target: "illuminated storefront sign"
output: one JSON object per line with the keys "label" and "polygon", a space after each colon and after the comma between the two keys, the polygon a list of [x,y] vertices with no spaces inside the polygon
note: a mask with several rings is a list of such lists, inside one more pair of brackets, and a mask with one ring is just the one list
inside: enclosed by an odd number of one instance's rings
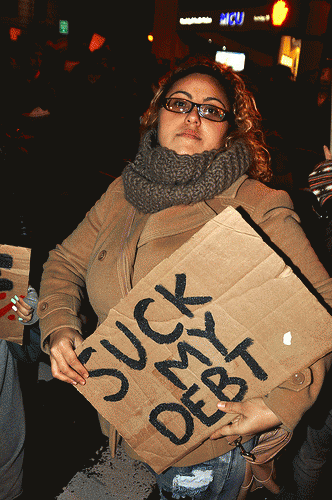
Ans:
{"label": "illuminated storefront sign", "polygon": [[221,13],[220,17],[220,21],[219,24],[223,26],[239,26],[243,25],[244,21],[245,13],[243,12],[228,12],[226,13]]}
{"label": "illuminated storefront sign", "polygon": [[186,18],[180,18],[179,22],[180,22],[181,25],[203,24],[208,24],[212,23],[212,18],[210,17],[190,17]]}
{"label": "illuminated storefront sign", "polygon": [[226,6],[220,9],[210,10],[210,6],[209,1],[205,2],[206,10],[201,10],[197,11],[189,10],[189,0],[178,0],[179,8],[177,21],[179,30],[198,31],[237,31],[241,32],[250,31],[273,31],[277,28],[281,33],[286,28],[299,28],[299,8],[295,6],[289,8],[290,0],[268,0],[267,4],[251,7],[242,7],[243,10],[235,10],[234,7]]}
{"label": "illuminated storefront sign", "polygon": [[278,60],[278,64],[282,65],[287,66],[291,69],[293,76],[294,81],[297,75],[301,50],[301,43],[302,43],[300,39],[296,39],[288,35],[286,36],[282,36],[279,51]]}
{"label": "illuminated storefront sign", "polygon": [[269,22],[271,18],[270,15],[258,15],[253,17],[254,22]]}

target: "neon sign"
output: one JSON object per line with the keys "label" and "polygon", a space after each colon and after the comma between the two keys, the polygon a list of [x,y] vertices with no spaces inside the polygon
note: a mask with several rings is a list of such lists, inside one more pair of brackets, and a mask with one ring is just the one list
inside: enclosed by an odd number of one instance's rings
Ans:
{"label": "neon sign", "polygon": [[223,26],[239,26],[243,25],[244,21],[245,13],[243,12],[228,12],[226,13],[221,13],[220,17],[220,21],[219,24]]}
{"label": "neon sign", "polygon": [[180,18],[180,21],[179,21],[181,25],[203,24],[208,24],[212,23],[212,18],[210,17],[193,17],[189,18]]}
{"label": "neon sign", "polygon": [[253,19],[256,22],[266,22],[270,21],[270,15],[256,15],[258,16],[254,16]]}

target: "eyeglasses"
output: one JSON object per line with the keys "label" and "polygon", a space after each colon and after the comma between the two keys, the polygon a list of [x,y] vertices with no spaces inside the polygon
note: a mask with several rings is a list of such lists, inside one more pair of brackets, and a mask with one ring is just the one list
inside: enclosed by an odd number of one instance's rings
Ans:
{"label": "eyeglasses", "polygon": [[209,120],[217,122],[230,121],[231,117],[232,116],[230,112],[211,104],[201,104],[195,103],[186,99],[181,98],[177,97],[164,98],[163,107],[167,110],[176,113],[190,113],[195,105],[200,116]]}

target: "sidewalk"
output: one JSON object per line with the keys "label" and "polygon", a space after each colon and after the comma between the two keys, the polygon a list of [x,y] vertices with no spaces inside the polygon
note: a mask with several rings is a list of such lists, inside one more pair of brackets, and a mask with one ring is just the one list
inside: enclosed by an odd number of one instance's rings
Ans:
{"label": "sidewalk", "polygon": [[115,459],[111,459],[107,438],[101,434],[97,413],[87,400],[72,387],[53,378],[49,364],[42,361],[38,367],[38,381],[37,388],[26,409],[27,417],[27,438],[24,473],[25,479],[25,493],[27,497],[42,500],[147,500],[155,484],[154,476],[142,463],[131,459],[119,445]]}
{"label": "sidewalk", "polygon": [[76,473],[72,479],[56,499],[61,500],[146,500],[150,494],[155,483],[153,475],[139,462],[133,460],[127,456],[123,449],[119,447],[115,458],[111,459],[109,449],[101,449],[91,461],[91,466],[84,469]]}

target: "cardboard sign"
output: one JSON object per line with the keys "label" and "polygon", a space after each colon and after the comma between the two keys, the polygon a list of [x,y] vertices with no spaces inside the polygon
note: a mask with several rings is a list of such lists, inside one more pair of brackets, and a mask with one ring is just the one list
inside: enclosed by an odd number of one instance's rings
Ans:
{"label": "cardboard sign", "polygon": [[264,395],[299,371],[332,350],[331,328],[332,318],[325,308],[277,254],[241,216],[235,209],[229,207],[208,223],[177,251],[157,266],[131,290],[129,294],[112,309],[104,323],[79,347],[77,353],[91,375],[86,384],[77,388],[117,430],[142,459],[159,473],[185,456],[211,435],[216,429],[232,420],[235,415],[227,415],[216,407],[218,400],[239,401]]}
{"label": "cardboard sign", "polygon": [[9,300],[15,295],[25,297],[27,294],[29,275],[31,250],[27,248],[4,245],[0,245],[0,338],[20,344],[23,344],[23,332],[24,328],[23,324],[18,321],[18,316],[12,310],[13,303]]}

